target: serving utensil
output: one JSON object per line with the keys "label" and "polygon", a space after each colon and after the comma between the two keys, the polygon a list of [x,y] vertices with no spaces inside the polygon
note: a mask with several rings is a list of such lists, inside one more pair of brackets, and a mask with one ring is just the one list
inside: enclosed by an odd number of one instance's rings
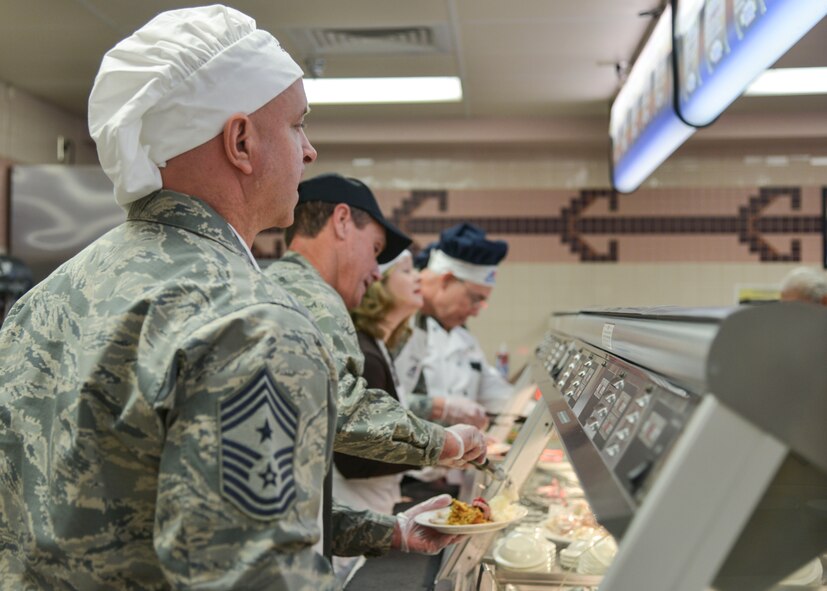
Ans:
{"label": "serving utensil", "polygon": [[487,457],[483,462],[470,461],[469,463],[478,470],[484,471],[490,473],[495,480],[502,481],[506,481],[507,476],[501,466],[493,466]]}

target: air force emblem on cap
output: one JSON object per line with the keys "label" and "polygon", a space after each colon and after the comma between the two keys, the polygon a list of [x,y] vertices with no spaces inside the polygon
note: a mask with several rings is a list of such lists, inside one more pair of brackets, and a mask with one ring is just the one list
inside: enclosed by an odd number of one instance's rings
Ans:
{"label": "air force emblem on cap", "polygon": [[249,383],[220,402],[221,459],[220,464],[222,495],[248,516],[258,520],[271,520],[283,515],[296,497],[295,483],[293,477],[293,458],[298,414],[294,405],[282,395],[269,372],[263,370]]}

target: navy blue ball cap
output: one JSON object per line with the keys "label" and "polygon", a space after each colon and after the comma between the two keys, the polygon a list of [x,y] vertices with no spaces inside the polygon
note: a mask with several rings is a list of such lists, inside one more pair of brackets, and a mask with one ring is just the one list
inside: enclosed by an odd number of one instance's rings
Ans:
{"label": "navy blue ball cap", "polygon": [[299,197],[298,202],[302,203],[318,201],[336,204],[341,203],[366,211],[378,223],[385,229],[386,243],[385,247],[377,258],[378,263],[382,264],[392,260],[411,244],[412,240],[387,220],[382,213],[373,193],[367,185],[355,178],[347,178],[339,174],[331,173],[317,176],[300,183],[298,189]]}
{"label": "navy blue ball cap", "polygon": [[440,239],[435,247],[449,256],[471,264],[489,266],[498,264],[506,255],[508,251],[508,244],[501,240],[488,240],[483,230],[475,225],[467,223],[462,223],[443,230],[440,235]]}

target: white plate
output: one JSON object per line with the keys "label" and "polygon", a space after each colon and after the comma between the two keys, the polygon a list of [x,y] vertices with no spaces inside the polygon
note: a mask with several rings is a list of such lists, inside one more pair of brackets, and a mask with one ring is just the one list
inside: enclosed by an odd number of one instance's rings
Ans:
{"label": "white plate", "polygon": [[501,521],[494,521],[486,523],[461,525],[450,525],[445,522],[450,514],[450,507],[446,508],[425,512],[414,517],[415,522],[424,526],[430,527],[442,533],[453,534],[474,534],[490,532],[500,530],[521,519],[528,513],[528,509],[522,506],[518,506],[516,516],[512,519]]}
{"label": "white plate", "polygon": [[549,558],[548,548],[544,548],[544,553],[540,556],[538,560],[532,563],[515,563],[503,558],[500,552],[500,544],[499,542],[492,553],[493,557],[498,564],[507,568],[517,570],[526,570],[536,568],[544,564]]}

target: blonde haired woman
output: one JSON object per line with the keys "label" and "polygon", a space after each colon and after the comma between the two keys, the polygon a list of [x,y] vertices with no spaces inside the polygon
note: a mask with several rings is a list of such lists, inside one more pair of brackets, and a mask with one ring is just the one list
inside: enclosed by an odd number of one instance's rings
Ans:
{"label": "blonde haired woman", "polygon": [[[473,401],[448,397],[420,395],[409,396],[400,384],[389,352],[403,342],[412,332],[409,320],[423,305],[419,272],[414,266],[411,251],[405,250],[393,260],[380,266],[381,278],[369,286],[359,306],[351,311],[360,346],[365,358],[363,376],[370,388],[380,389],[397,398],[401,404],[419,416],[449,424],[460,422],[473,423],[482,428],[484,424],[473,420],[480,415],[486,421],[484,409]],[[392,514],[394,505],[401,500],[400,482],[404,472],[419,467],[399,464],[392,464],[334,452],[333,496],[336,501],[355,509],[367,509],[386,514]],[[335,557],[333,562],[337,578],[344,582],[355,573],[364,561],[363,557]],[[456,420],[467,417],[472,420]]]}

